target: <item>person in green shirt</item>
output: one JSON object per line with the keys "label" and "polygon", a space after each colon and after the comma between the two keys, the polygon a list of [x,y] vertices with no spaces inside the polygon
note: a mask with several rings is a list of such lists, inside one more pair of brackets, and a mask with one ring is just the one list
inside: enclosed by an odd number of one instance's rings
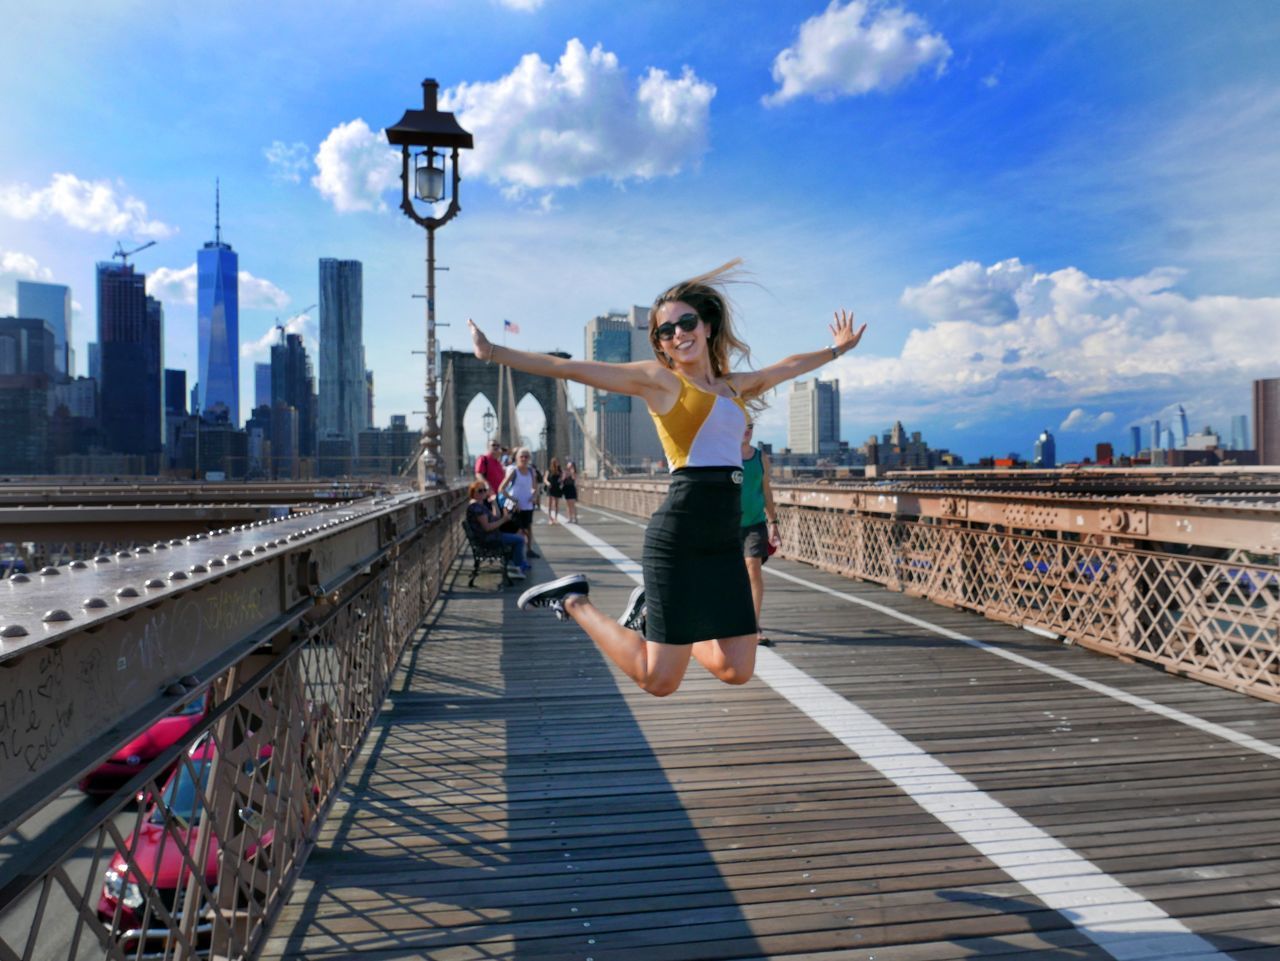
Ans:
{"label": "person in green shirt", "polygon": [[764,593],[763,566],[769,555],[780,547],[781,540],[769,477],[768,457],[752,443],[754,424],[748,419],[742,441],[743,479],[741,490],[741,538],[756,616],[758,644],[769,647],[774,643],[765,635],[759,624]]}

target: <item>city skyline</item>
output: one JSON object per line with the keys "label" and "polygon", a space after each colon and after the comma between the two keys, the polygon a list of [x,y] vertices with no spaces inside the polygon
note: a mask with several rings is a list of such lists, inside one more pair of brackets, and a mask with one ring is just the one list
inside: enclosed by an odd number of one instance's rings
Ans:
{"label": "city skyline", "polygon": [[[824,341],[831,308],[851,305],[871,327],[861,348],[819,374],[840,381],[842,437],[852,441],[900,418],[968,457],[1012,447],[1026,454],[1047,425],[1063,461],[1089,455],[1099,440],[1127,449],[1131,426],[1175,423],[1178,404],[1225,436],[1250,408],[1250,381],[1280,373],[1272,330],[1280,320],[1280,267],[1268,253],[1280,216],[1280,70],[1272,56],[1280,26],[1263,4],[1086,7],[995,3],[979,12],[940,2],[735,4],[733,31],[715,11],[659,2],[634,10],[555,0],[514,6],[485,1],[423,10],[395,3],[375,12],[339,4],[320,13],[288,2],[250,19],[234,8],[148,17],[149,2],[106,11],[91,36],[64,3],[10,12],[3,49],[7,148],[0,160],[0,314],[12,313],[16,280],[64,284],[73,291],[72,349],[83,372],[94,325],[94,268],[118,241],[158,243],[134,259],[164,307],[166,363],[197,382],[195,252],[208,234],[208,182],[221,176],[224,217],[239,255],[241,415],[252,405],[252,363],[267,361],[277,319],[317,357],[317,313],[294,314],[318,299],[313,265],[326,255],[365,263],[365,343],[383,417],[421,407],[422,275],[421,235],[396,211],[397,167],[377,133],[417,100],[424,75],[440,80],[442,104],[476,135],[476,150],[463,155],[463,214],[439,236],[441,345],[460,350],[468,314],[496,334],[505,316],[521,326],[514,346],[578,353],[583,323],[622,304],[645,304],[667,284],[742,254],[758,285],[736,291],[757,365]],[[786,393],[757,419],[761,441],[786,443]],[[122,91],[108,109],[71,109],[106,85]],[[147,50],[170,50],[184,69],[163,76]],[[40,75],[19,67],[28,49],[48,52]],[[894,42],[873,50],[872,31]]]}

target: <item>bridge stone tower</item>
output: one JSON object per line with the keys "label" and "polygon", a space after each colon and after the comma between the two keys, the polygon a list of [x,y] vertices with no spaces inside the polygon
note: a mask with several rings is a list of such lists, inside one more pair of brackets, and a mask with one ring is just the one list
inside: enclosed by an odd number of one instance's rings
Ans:
{"label": "bridge stone tower", "polygon": [[[474,398],[482,394],[495,410],[499,410],[499,376],[509,372],[511,390],[503,406],[513,413],[517,401],[527,393],[532,395],[541,406],[546,418],[547,448],[562,464],[570,457],[569,407],[564,383],[554,378],[532,375],[480,360],[469,351],[442,351],[442,365],[444,372],[444,401],[441,421],[443,470],[446,477],[470,476],[474,464],[464,462],[464,414]],[[500,418],[499,441],[511,447],[518,441],[518,427],[512,414]],[[552,356],[568,358],[568,353],[550,352]]]}

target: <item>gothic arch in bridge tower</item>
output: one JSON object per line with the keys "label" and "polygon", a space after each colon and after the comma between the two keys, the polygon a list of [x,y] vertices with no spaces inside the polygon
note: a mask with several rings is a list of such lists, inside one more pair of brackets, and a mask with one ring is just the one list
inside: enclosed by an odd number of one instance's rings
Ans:
{"label": "gothic arch in bridge tower", "polygon": [[[507,412],[500,418],[499,441],[510,447],[518,440],[518,425],[514,423],[515,402],[528,392],[539,403],[546,417],[547,445],[549,451],[563,463],[570,457],[569,412],[563,382],[549,377],[535,376],[479,360],[470,352],[442,350],[442,367],[445,372],[441,414],[443,473],[448,478],[472,475],[473,464],[464,462],[465,451],[463,417],[475,396],[485,396],[495,411],[499,411],[500,375],[506,373],[511,379],[501,387],[502,409]],[[553,356],[568,358],[568,354],[551,352]]]}

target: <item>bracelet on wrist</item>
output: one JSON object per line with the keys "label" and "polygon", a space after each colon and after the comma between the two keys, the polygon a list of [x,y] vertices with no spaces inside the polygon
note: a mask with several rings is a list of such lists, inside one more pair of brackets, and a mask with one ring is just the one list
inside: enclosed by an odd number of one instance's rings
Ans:
{"label": "bracelet on wrist", "polygon": [[833,360],[837,359],[840,355],[839,351],[836,345],[832,344],[829,348]]}

